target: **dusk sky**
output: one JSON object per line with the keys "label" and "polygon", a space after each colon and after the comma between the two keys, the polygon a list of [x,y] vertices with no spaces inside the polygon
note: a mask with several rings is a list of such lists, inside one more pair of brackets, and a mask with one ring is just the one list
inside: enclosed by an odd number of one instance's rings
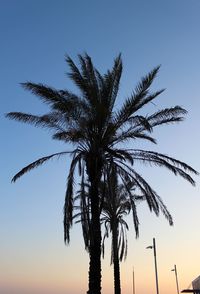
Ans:
{"label": "dusk sky", "polygon": [[[200,119],[200,95],[199,91],[200,77],[200,0],[194,0],[114,0],[81,0],[0,0],[0,21],[1,43],[0,50],[1,116],[1,133],[0,214],[0,294],[86,294],[88,278],[88,255],[85,251],[80,226],[75,224],[71,232],[71,242],[69,246],[65,245],[63,239],[63,205],[70,157],[54,160],[22,177],[15,184],[11,183],[12,176],[24,166],[40,157],[60,151],[72,150],[72,147],[51,139],[51,135],[48,131],[6,119],[4,114],[11,111],[20,111],[35,114],[44,114],[48,109],[37,97],[22,89],[19,83],[27,81],[41,82],[59,89],[70,89],[76,93],[76,89],[65,73],[69,70],[64,59],[65,54],[69,54],[77,62],[77,54],[87,52],[92,58],[95,65],[102,73],[112,66],[113,60],[121,51],[124,66],[117,106],[121,105],[124,99],[129,96],[139,80],[154,67],[161,64],[161,69],[153,86],[156,90],[166,88],[165,92],[156,99],[154,104],[144,108],[144,113],[149,114],[162,108],[179,105],[188,110],[186,120],[180,124],[164,126],[155,130],[154,137],[158,140],[158,145],[142,144],[142,148],[162,152],[185,162],[200,172],[200,137],[199,133]],[[196,188],[181,178],[173,175],[164,169],[138,165],[137,169],[163,199],[174,219],[174,226],[170,227],[162,215],[158,218],[149,212],[146,203],[138,204],[138,213],[140,221],[140,238],[136,240],[131,217],[127,218],[130,225],[128,236],[129,243],[127,260],[121,264],[122,294],[132,294],[132,268],[135,268],[136,294],[155,294],[155,281],[153,251],[144,249],[156,238],[157,247],[160,294],[176,293],[175,274],[170,270],[177,264],[180,289],[185,289],[200,273],[200,236],[199,232],[200,218],[200,208],[199,177],[195,176]],[[106,254],[102,264],[102,294],[113,294],[113,270],[110,264],[110,242],[107,241]],[[129,147],[141,148],[140,143],[133,143]]]}

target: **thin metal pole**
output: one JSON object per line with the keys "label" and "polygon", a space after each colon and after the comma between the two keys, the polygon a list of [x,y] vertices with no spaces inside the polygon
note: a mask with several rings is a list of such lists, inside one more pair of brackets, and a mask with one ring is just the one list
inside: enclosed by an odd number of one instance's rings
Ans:
{"label": "thin metal pole", "polygon": [[179,289],[178,278],[176,265],[174,265],[174,268],[176,280],[177,292],[179,294]]}
{"label": "thin metal pole", "polygon": [[133,268],[133,294],[135,294],[135,279],[134,270],[134,266]]}
{"label": "thin metal pole", "polygon": [[153,244],[154,254],[155,268],[156,283],[156,288],[157,294],[159,294],[158,278],[158,276],[157,264],[156,249],[156,245],[155,238],[153,238]]}

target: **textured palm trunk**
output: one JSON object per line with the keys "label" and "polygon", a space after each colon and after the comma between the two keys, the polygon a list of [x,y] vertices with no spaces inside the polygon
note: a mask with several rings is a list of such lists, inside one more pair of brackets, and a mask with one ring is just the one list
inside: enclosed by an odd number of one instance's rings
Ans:
{"label": "textured palm trunk", "polygon": [[116,222],[114,222],[112,230],[112,243],[113,249],[112,247],[113,252],[113,256],[114,274],[114,293],[117,294],[121,294],[121,290],[120,275],[119,255],[118,246],[118,230]]}
{"label": "textured palm trunk", "polygon": [[100,216],[99,189],[98,189],[101,176],[101,165],[97,163],[97,159],[95,158],[91,165],[92,167],[89,173],[89,178],[91,186],[90,185],[91,205],[91,213],[90,236],[91,236],[90,243],[90,253],[89,274],[89,287],[88,294],[101,294],[101,237]]}

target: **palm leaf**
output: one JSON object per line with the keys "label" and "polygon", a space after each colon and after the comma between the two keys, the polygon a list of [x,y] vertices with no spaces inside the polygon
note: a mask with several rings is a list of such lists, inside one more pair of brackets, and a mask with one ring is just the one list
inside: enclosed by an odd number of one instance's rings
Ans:
{"label": "palm leaf", "polygon": [[87,99],[89,97],[88,86],[87,80],[85,79],[84,78],[78,68],[73,61],[69,56],[66,56],[66,59],[65,59],[68,64],[70,68],[71,72],[68,73],[68,75],[70,78],[76,85],[80,90],[85,98]]}
{"label": "palm leaf", "polygon": [[25,113],[17,112],[11,112],[6,114],[6,117],[10,118],[8,119],[13,119],[18,121],[31,124],[37,127],[38,126],[51,129],[58,131],[63,131],[62,127],[59,125],[60,115],[59,117],[57,113],[52,113],[41,116],[38,116]]}
{"label": "palm leaf", "polygon": [[131,153],[135,160],[139,160],[139,161],[160,166],[165,167],[171,171],[176,175],[179,175],[189,182],[193,185],[195,185],[195,181],[193,179],[189,174],[189,172],[198,175],[198,172],[188,165],[181,161],[175,159],[166,155],[151,151],[137,150],[135,150],[135,151]]}
{"label": "palm leaf", "polygon": [[82,156],[82,153],[77,150],[73,154],[73,158],[71,163],[67,181],[67,187],[65,197],[65,201],[63,210],[64,216],[63,225],[64,223],[64,241],[68,243],[70,242],[70,238],[69,231],[72,225],[73,217],[73,202],[74,204],[73,195],[74,177],[74,173],[77,163],[81,160]]}
{"label": "palm leaf", "polygon": [[44,84],[40,83],[24,82],[26,83],[21,83],[22,87],[25,89],[30,91],[37,96],[44,102],[50,105],[55,105],[53,104],[64,100],[60,92],[57,90]]}
{"label": "palm leaf", "polygon": [[159,66],[155,68],[150,72],[150,73],[146,75],[136,87],[135,91],[130,98],[126,99],[126,100],[121,109],[116,115],[114,120],[117,127],[118,128],[124,124],[131,116],[134,113],[148,103],[153,100],[158,96],[165,90],[163,89],[152,94],[148,94],[149,87],[150,87],[157,74],[160,67]]}
{"label": "palm leaf", "polygon": [[67,151],[69,152],[61,152],[53,154],[52,155],[43,157],[33,162],[22,169],[12,178],[12,182],[14,182],[19,178],[26,173],[39,166],[46,162],[54,157],[58,157],[58,158],[63,155],[70,154],[73,152],[71,151]]}

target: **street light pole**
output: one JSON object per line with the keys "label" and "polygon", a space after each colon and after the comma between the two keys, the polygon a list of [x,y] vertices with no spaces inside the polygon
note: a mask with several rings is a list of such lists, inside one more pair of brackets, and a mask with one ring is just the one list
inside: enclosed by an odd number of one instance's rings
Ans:
{"label": "street light pole", "polygon": [[157,294],[159,294],[158,280],[158,276],[157,263],[156,249],[156,245],[155,238],[153,238],[153,245],[154,253],[155,267],[156,282],[156,284]]}
{"label": "street light pole", "polygon": [[179,289],[178,278],[176,265],[174,265],[174,269],[170,270],[175,272],[176,284],[177,290],[177,294],[179,294]]}
{"label": "street light pole", "polygon": [[156,285],[156,293],[159,294],[158,278],[158,274],[157,263],[156,246],[155,238],[153,238],[153,245],[146,247],[146,249],[153,249],[154,251],[154,255],[155,269]]}
{"label": "street light pole", "polygon": [[134,270],[134,266],[133,268],[133,294],[135,294],[135,279]]}

